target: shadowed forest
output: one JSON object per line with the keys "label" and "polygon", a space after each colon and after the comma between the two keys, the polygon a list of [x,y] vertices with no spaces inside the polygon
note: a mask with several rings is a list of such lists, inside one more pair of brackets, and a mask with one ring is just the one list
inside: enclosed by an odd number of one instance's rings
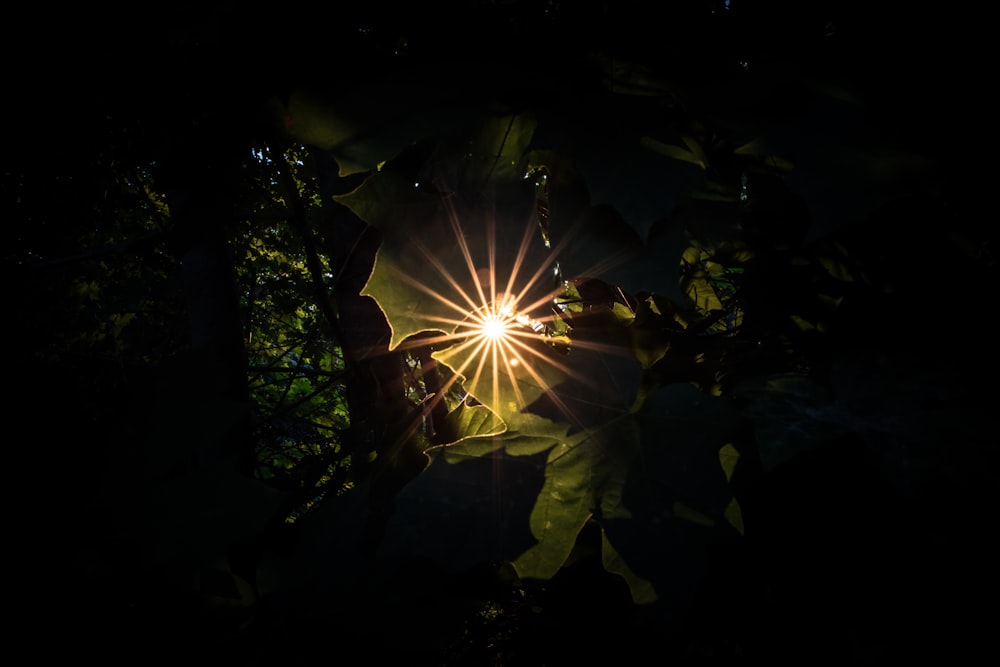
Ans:
{"label": "shadowed forest", "polygon": [[449,667],[614,664],[893,664],[918,659],[960,663],[986,647],[993,628],[996,348],[991,314],[997,252],[995,223],[986,202],[990,133],[984,16],[891,3],[684,0],[670,3],[455,0],[442,2],[244,8],[233,2],[152,4],[140,9],[30,9],[3,46],[8,69],[0,206],[9,235],[0,255],[8,289],[9,431],[17,626],[42,642],[31,651],[131,664],[195,658],[250,665],[353,661]]}

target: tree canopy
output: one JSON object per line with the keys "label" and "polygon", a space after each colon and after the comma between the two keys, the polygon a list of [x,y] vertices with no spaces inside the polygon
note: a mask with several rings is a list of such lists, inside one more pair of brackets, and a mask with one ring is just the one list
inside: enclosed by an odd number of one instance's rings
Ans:
{"label": "tree canopy", "polygon": [[41,472],[18,490],[20,528],[41,585],[24,603],[79,631],[80,650],[114,657],[131,642],[256,663],[339,654],[439,665],[542,665],[654,655],[685,663],[771,659],[875,661],[964,652],[988,630],[966,600],[984,594],[993,553],[986,523],[996,476],[992,409],[996,354],[986,314],[996,248],[972,165],[985,125],[972,75],[983,64],[978,53],[941,46],[976,34],[970,23],[905,7],[886,14],[848,4],[692,0],[651,9],[647,4],[465,1],[341,6],[328,15],[295,3],[265,14],[226,3],[154,6],[146,18],[87,15],[87,32],[64,19],[9,46],[8,62],[34,61],[45,50],[67,54],[57,74],[19,66],[8,84],[10,141],[0,185],[11,237],[2,254],[11,292],[12,432]]}

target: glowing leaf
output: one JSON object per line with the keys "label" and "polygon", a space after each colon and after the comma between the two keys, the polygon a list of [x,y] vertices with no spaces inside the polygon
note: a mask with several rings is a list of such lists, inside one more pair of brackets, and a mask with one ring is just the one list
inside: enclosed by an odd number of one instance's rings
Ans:
{"label": "glowing leaf", "polygon": [[[383,240],[372,274],[362,293],[374,297],[386,315],[392,330],[390,347],[394,348],[414,334],[433,330],[452,334],[471,312],[488,306],[503,294],[518,296],[518,312],[538,307],[552,286],[543,280],[552,259],[537,234],[533,217],[534,195],[529,183],[513,178],[514,170],[507,163],[518,150],[503,141],[503,137],[524,142],[530,137],[531,119],[522,121],[529,126],[519,131],[510,130],[511,117],[506,117],[507,123],[497,122],[489,125],[498,136],[493,143],[481,138],[479,144],[496,152],[492,155],[475,155],[467,161],[454,156],[446,162],[461,173],[445,170],[429,195],[417,183],[418,176],[385,169],[370,178],[354,192],[335,198],[381,232]],[[492,194],[485,201],[480,191],[446,194],[471,179]]]}
{"label": "glowing leaf", "polygon": [[[548,248],[537,227],[535,184],[521,178],[520,160],[536,123],[531,117],[501,116],[483,123],[471,143],[472,153],[437,152],[415,176],[389,164],[353,192],[336,199],[381,232],[382,239],[373,270],[361,293],[373,297],[384,312],[391,329],[390,348],[405,346],[414,334],[432,332],[412,344],[432,345],[435,357],[456,373],[463,388],[517,432],[532,434],[537,426],[521,423],[535,419],[569,424],[593,413],[586,405],[598,399],[621,412],[631,402],[639,381],[639,369],[622,334],[618,351],[612,350],[605,335],[587,348],[579,334],[571,341],[556,334],[565,317],[553,315],[554,296],[564,289],[564,282],[553,280],[553,266],[594,268],[602,253],[638,245],[633,230],[623,225],[610,236],[596,218],[579,230],[565,230],[554,248]],[[621,312],[609,328],[623,331],[630,323],[631,313]],[[434,188],[422,188],[421,176],[434,176]]]}
{"label": "glowing leaf", "polygon": [[471,406],[463,402],[447,414],[448,426],[448,432],[459,434],[461,439],[468,438],[478,438],[500,434],[505,430],[505,426],[495,413],[483,406]]}

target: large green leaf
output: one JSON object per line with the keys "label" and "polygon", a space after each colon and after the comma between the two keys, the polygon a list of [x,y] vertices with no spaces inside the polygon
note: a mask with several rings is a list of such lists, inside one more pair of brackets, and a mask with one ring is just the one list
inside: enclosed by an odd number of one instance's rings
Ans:
{"label": "large green leaf", "polygon": [[[417,334],[437,331],[438,337],[420,337],[418,343],[435,347],[435,356],[462,378],[464,388],[518,432],[523,428],[515,422],[532,413],[550,420],[553,408],[561,413],[555,421],[572,421],[571,411],[580,415],[592,413],[586,404],[599,403],[622,410],[631,403],[639,381],[638,366],[628,351],[631,345],[620,336],[621,322],[613,322],[603,331],[623,340],[616,341],[600,335],[589,346],[577,334],[567,355],[567,346],[549,334],[553,326],[553,297],[564,287],[550,276],[555,264],[592,268],[602,259],[636,250],[637,238],[621,223],[621,234],[600,223],[607,220],[587,215],[585,224],[562,230],[563,237],[551,245],[540,231],[539,201],[549,193],[524,176],[539,155],[524,156],[535,126],[533,117],[497,116],[484,124],[463,147],[468,153],[455,154],[446,147],[430,155],[416,176],[390,165],[338,200],[382,233],[382,244],[363,294],[372,296],[383,310],[391,328],[391,347],[398,347]],[[508,306],[509,334],[501,344],[476,335],[475,322],[487,309]],[[578,201],[573,210],[588,211],[585,202]]]}
{"label": "large green leaf", "polygon": [[546,462],[545,481],[530,516],[531,533],[538,542],[516,558],[514,564],[520,575],[535,578],[550,578],[561,568],[575,546],[578,533],[595,512],[608,517],[627,516],[628,512],[622,505],[621,500],[629,466],[639,447],[638,436],[633,417],[629,414],[571,436],[551,449]]}
{"label": "large green leaf", "polygon": [[536,231],[534,187],[514,175],[534,125],[530,117],[509,116],[492,120],[474,143],[477,150],[467,159],[452,155],[431,164],[423,174],[404,173],[387,168],[368,179],[360,188],[336,199],[380,231],[383,239],[372,273],[362,293],[374,297],[386,314],[392,330],[391,348],[419,332],[436,331],[452,334],[471,313],[486,306],[501,293],[520,294],[523,305],[529,303],[530,295],[550,291],[552,282],[541,280],[552,258]]}
{"label": "large green leaf", "polygon": [[466,438],[476,438],[497,435],[505,430],[505,425],[493,411],[483,405],[471,405],[463,401],[446,415],[446,425],[445,432],[457,434],[460,438],[456,442]]}

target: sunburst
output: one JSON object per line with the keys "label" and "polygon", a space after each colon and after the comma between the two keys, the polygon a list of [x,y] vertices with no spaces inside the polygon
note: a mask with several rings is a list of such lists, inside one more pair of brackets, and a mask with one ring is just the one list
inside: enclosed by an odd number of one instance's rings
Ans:
{"label": "sunburst", "polygon": [[[436,290],[414,277],[400,273],[397,277],[446,307],[454,316],[426,316],[427,320],[440,325],[440,333],[404,341],[402,348],[429,345],[435,350],[435,356],[455,372],[441,389],[443,395],[459,381],[469,397],[489,407],[501,417],[523,410],[543,393],[572,421],[572,411],[553,393],[554,378],[571,377],[580,383],[588,380],[574,371],[557,348],[567,349],[568,339],[553,334],[553,325],[558,317],[553,310],[554,299],[564,291],[552,280],[555,252],[525,277],[530,244],[537,239],[537,224],[526,225],[517,253],[503,276],[497,264],[494,223],[484,223],[487,252],[483,267],[474,260],[464,231],[454,210],[448,207],[449,219],[465,267],[446,267],[438,256],[417,239],[410,240],[446,285],[445,290]],[[443,400],[443,396],[432,397],[433,402]],[[545,280],[552,287],[544,289]],[[467,275],[462,281],[456,276]]]}
{"label": "sunburst", "polygon": [[472,315],[475,322],[474,327],[483,338],[492,343],[504,340],[510,332],[515,319],[512,309],[505,307],[491,307],[482,312]]}

